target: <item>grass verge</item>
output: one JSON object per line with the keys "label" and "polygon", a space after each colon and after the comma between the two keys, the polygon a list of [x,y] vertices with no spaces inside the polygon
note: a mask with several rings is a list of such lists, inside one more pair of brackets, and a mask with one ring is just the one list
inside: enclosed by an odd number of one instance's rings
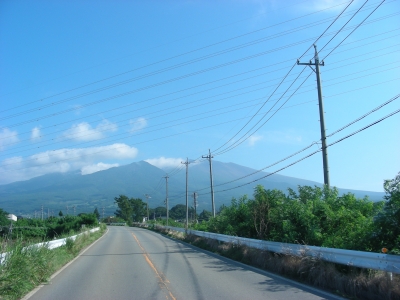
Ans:
{"label": "grass verge", "polygon": [[26,242],[21,239],[12,243],[12,245],[5,245],[1,251],[3,253],[11,253],[3,264],[0,265],[0,299],[19,299],[37,286],[48,282],[50,276],[78,255],[81,251],[103,235],[106,228],[105,224],[101,224],[99,232],[87,233],[80,235],[74,242],[71,238],[66,241],[66,245],[55,249],[51,250],[46,247],[25,247]]}
{"label": "grass verge", "polygon": [[359,299],[376,300],[374,299],[400,300],[400,275],[394,273],[391,281],[386,272],[341,265],[323,261],[317,258],[309,257],[304,255],[300,257],[291,255],[280,254],[246,247],[247,246],[220,242],[219,241],[182,233],[158,228],[151,228],[169,236],[183,241],[198,247],[220,255],[254,267],[287,277],[293,280],[319,288],[340,296],[352,299]]}

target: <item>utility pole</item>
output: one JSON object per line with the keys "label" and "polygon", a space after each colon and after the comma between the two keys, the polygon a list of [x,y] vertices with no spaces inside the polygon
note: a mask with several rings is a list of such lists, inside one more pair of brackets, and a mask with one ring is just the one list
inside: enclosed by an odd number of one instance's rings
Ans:
{"label": "utility pole", "polygon": [[74,217],[76,214],[76,206],[74,204],[73,208],[74,212]]}
{"label": "utility pole", "polygon": [[41,207],[41,219],[43,222],[43,204]]}
{"label": "utility pole", "polygon": [[[326,142],[325,126],[324,117],[324,112],[322,92],[320,77],[320,73],[319,66],[324,66],[324,61],[320,62],[318,55],[317,46],[314,44],[315,51],[314,62],[305,63],[301,63],[297,59],[297,65],[307,65],[315,72],[317,80],[318,96],[319,105],[320,123],[321,136],[322,146],[323,161],[324,179],[324,184],[330,187],[329,173],[328,160],[328,156]],[[315,66],[315,69],[314,69],[310,66]]]}
{"label": "utility pole", "polygon": [[181,162],[181,163],[186,165],[186,216],[185,229],[187,233],[188,227],[188,166],[190,163],[188,161],[188,157],[186,161],[187,162]]}
{"label": "utility pole", "polygon": [[168,199],[168,175],[167,173],[165,177],[164,177],[166,180],[166,202],[165,200],[166,207],[166,211],[167,217],[166,226],[168,226],[169,214]]}
{"label": "utility pole", "polygon": [[198,193],[196,192],[193,193],[194,203],[194,210],[195,217],[194,219],[196,224],[197,222],[197,201]]}
{"label": "utility pole", "polygon": [[105,210],[104,205],[102,208],[102,213],[103,219],[104,221],[104,216]]}
{"label": "utility pole", "polygon": [[215,208],[214,195],[213,184],[212,167],[212,160],[213,156],[211,156],[211,153],[209,148],[209,155],[207,156],[202,156],[202,158],[206,158],[209,159],[210,173],[210,178],[211,192],[212,208],[212,212],[214,218],[215,216]]}
{"label": "utility pole", "polygon": [[67,211],[67,216],[69,213],[69,206],[67,205],[66,207]]}
{"label": "utility pole", "polygon": [[50,213],[50,209],[48,207],[48,215],[47,219],[49,219]]}
{"label": "utility pole", "polygon": [[152,197],[148,194],[143,195],[146,197],[147,201],[147,221],[149,221],[149,210],[148,199]]}

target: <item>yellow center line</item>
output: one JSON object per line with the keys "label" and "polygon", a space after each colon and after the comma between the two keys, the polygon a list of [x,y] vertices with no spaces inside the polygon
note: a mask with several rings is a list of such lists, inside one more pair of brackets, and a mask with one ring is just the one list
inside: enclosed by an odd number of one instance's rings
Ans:
{"label": "yellow center line", "polygon": [[138,239],[134,234],[133,232],[132,235],[136,241],[143,252],[144,257],[146,261],[153,270],[155,273],[159,281],[161,289],[163,289],[163,287],[167,290],[172,300],[176,300],[176,299],[173,295],[169,289],[168,284],[169,282],[166,277],[162,273],[158,271],[150,259],[148,254],[144,248],[143,248]]}

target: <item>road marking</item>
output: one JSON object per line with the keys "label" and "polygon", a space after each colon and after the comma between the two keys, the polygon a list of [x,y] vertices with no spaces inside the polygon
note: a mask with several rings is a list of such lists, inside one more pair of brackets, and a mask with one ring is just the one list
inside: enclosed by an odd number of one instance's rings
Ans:
{"label": "road marking", "polygon": [[[143,248],[138,239],[134,234],[133,232],[132,235],[136,241],[143,252],[144,257],[146,261],[153,270],[155,273],[159,281],[159,285],[162,290],[166,289],[168,292],[172,300],[176,300],[176,299],[173,295],[168,286],[169,281],[168,280],[165,276],[165,275],[158,271],[150,259],[148,254],[144,248]],[[167,295],[167,299],[169,299],[168,297]]]}

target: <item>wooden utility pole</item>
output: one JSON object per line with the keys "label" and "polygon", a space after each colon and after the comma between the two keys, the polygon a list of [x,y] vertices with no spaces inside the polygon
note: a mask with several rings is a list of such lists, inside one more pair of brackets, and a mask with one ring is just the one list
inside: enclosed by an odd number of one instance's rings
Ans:
{"label": "wooden utility pole", "polygon": [[[297,59],[297,65],[307,65],[315,72],[317,80],[318,98],[319,104],[320,126],[321,134],[322,148],[323,160],[324,182],[325,185],[330,186],[328,159],[327,147],[325,129],[324,113],[323,100],[321,83],[319,66],[324,66],[324,61],[320,62],[318,55],[317,46],[314,44],[315,51],[314,62],[305,63],[301,63]],[[314,69],[310,66],[315,66],[315,69]]]}

